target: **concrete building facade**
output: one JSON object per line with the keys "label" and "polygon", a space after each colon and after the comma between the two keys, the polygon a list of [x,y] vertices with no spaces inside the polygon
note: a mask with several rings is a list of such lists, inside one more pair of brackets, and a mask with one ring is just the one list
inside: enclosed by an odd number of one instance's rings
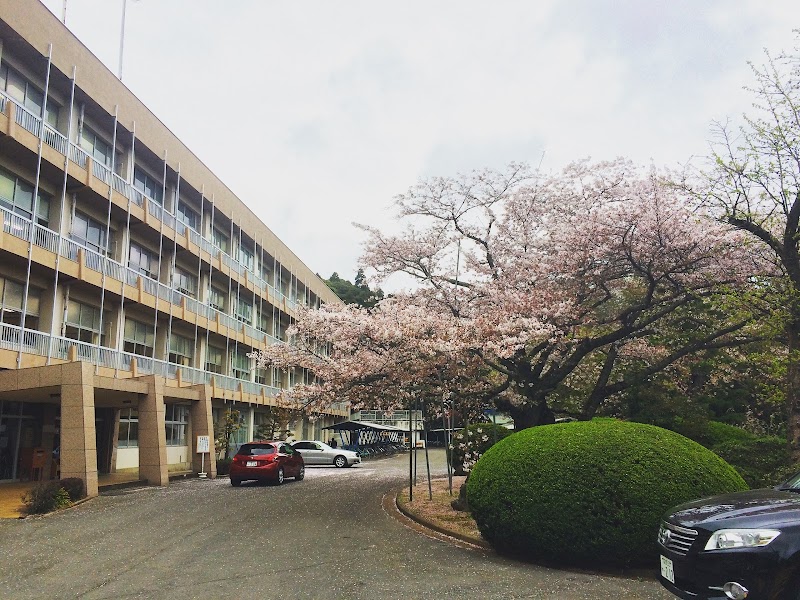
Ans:
{"label": "concrete building facade", "polygon": [[[98,492],[98,475],[126,469],[153,484],[166,484],[170,473],[200,471],[197,436],[213,437],[228,410],[235,407],[242,421],[236,440],[248,441],[276,409],[276,394],[314,376],[302,371],[257,370],[247,353],[283,339],[298,307],[340,301],[310,269],[38,1],[0,0],[0,281],[0,481],[76,477],[85,479],[90,496]],[[341,404],[312,422],[298,414],[288,426],[299,438],[319,437],[321,428],[349,414]],[[206,472],[215,473],[214,461],[205,455]],[[197,127],[220,126],[210,121]]]}

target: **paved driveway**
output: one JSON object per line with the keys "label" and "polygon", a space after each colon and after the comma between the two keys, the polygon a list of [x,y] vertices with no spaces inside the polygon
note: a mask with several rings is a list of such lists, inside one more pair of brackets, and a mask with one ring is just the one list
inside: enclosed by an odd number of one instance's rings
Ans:
{"label": "paved driveway", "polygon": [[[408,473],[407,457],[398,456],[347,469],[309,467],[304,482],[289,481],[281,487],[247,485],[232,489],[227,479],[183,481],[164,488],[123,489],[66,511],[39,518],[0,521],[0,595],[3,599],[238,598],[265,596],[279,598],[372,599],[474,598],[633,599],[671,600],[658,583],[559,571],[511,561],[480,550],[457,547],[410,530],[382,508],[383,495],[401,486]],[[433,455],[433,472],[443,473],[442,451]],[[419,473],[423,473],[424,455],[420,454]]]}

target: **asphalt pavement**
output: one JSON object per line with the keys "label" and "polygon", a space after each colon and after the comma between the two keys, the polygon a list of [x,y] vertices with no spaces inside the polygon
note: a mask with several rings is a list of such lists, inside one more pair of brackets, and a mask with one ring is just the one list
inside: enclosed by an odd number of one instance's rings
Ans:
{"label": "asphalt pavement", "polygon": [[[366,462],[354,468],[308,467],[303,482],[288,481],[282,486],[245,484],[233,489],[227,479],[179,481],[165,488],[149,487],[116,490],[68,510],[22,520],[0,520],[0,599],[117,599],[128,598],[205,599],[253,597],[343,599],[517,599],[673,599],[655,580],[626,578],[556,570],[511,560],[484,550],[465,547],[422,534],[404,525],[384,500],[409,481],[407,454]],[[432,472],[444,475],[443,450],[431,450]],[[424,476],[424,455],[419,453],[418,476]]]}

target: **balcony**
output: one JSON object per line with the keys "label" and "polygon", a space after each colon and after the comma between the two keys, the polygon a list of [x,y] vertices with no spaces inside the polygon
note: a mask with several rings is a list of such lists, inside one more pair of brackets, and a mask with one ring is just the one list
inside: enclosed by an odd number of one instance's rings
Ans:
{"label": "balcony", "polygon": [[98,366],[125,372],[131,372],[131,363],[135,358],[137,375],[159,375],[174,380],[179,379],[182,383],[210,385],[213,376],[215,386],[228,391],[237,392],[241,389],[244,393],[275,398],[282,389],[190,367],[182,366],[153,358],[120,351],[59,336],[51,336],[45,333],[8,324],[0,323],[0,348],[64,361],[69,361],[72,348],[79,359]]}
{"label": "balcony", "polygon": [[0,112],[5,114],[9,105],[14,104],[14,119],[17,124],[37,137],[41,137],[44,143],[56,150],[82,169],[86,169],[87,163],[91,162],[92,175],[138,206],[143,207],[146,202],[148,213],[174,231],[179,236],[185,236],[188,228],[190,241],[215,258],[221,255],[222,262],[241,277],[247,276],[248,280],[263,292],[269,291],[272,295],[283,300],[288,308],[294,309],[297,303],[258,275],[255,271],[248,269],[212,242],[165,210],[161,205],[138,190],[129,182],[98,161],[92,160],[85,151],[51,126],[12,98],[0,91]]}

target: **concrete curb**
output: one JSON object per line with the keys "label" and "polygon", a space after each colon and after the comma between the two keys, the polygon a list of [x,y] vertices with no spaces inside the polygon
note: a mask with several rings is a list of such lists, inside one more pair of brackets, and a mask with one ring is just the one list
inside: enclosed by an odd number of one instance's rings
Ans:
{"label": "concrete curb", "polygon": [[481,538],[475,537],[450,530],[443,526],[426,518],[419,516],[398,500],[401,491],[397,491],[395,495],[394,503],[398,511],[411,520],[426,528],[447,536],[488,550],[492,550],[492,546],[487,542]]}

